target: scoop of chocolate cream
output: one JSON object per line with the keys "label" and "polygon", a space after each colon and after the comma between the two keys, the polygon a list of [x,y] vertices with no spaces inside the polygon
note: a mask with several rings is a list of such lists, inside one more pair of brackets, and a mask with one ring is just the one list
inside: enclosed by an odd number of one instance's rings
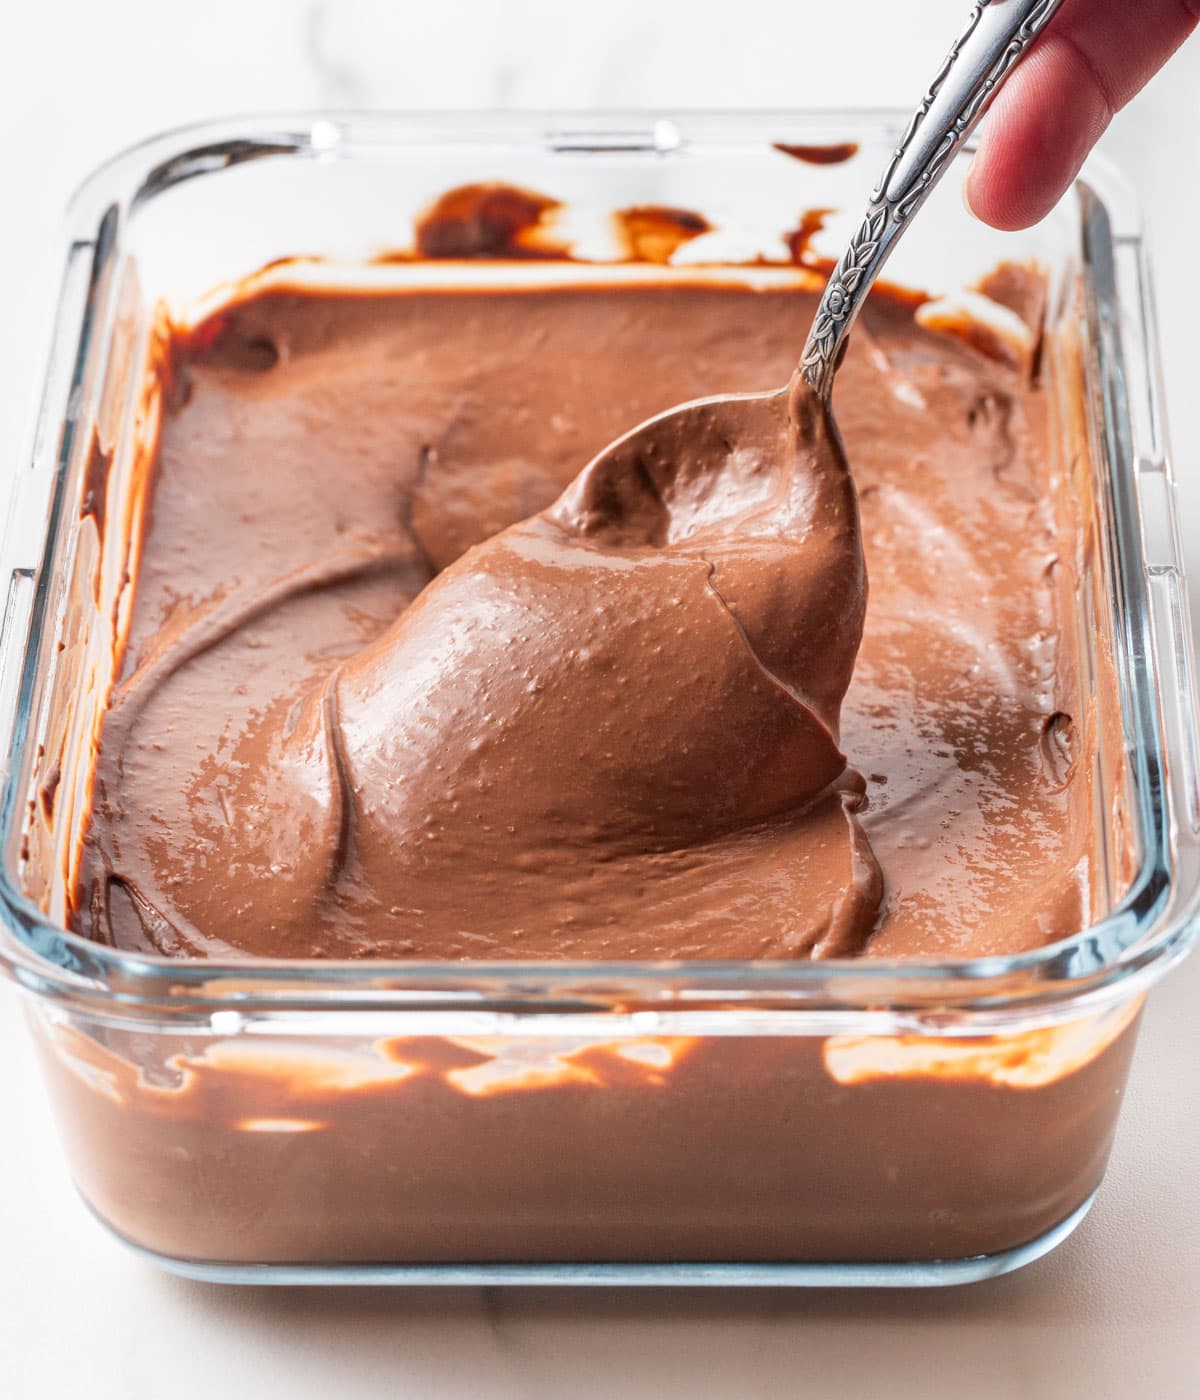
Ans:
{"label": "scoop of chocolate cream", "polygon": [[[383,635],[311,688],[285,715],[269,710],[239,746],[224,797],[231,822],[212,833],[203,877],[165,903],[192,924],[211,953],[223,927],[237,925],[239,943],[265,955],[370,955],[385,926],[388,952],[432,958],[835,956],[856,952],[872,931],[883,884],[855,815],[864,788],[838,747],[839,712],[861,637],[867,591],[855,496],[836,431],[823,406],[805,392],[713,402],[683,440],[670,416],[593,461],[550,508],[477,545],[436,577]],[[163,909],[154,891],[142,890],[139,906]]]}

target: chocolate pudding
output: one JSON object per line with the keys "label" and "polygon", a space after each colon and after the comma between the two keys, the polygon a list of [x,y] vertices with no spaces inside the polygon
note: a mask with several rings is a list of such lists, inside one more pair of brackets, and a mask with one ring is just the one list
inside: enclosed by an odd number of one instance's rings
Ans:
{"label": "chocolate pudding", "polygon": [[171,339],[158,369],[168,385],[127,646],[103,726],[72,926],[119,949],[193,957],[492,959],[782,959],[838,956],[959,958],[1020,952],[1077,932],[1091,918],[1096,839],[1073,629],[1079,527],[1034,371],[1043,295],[1035,272],[1008,267],[985,284],[993,321],[943,314],[912,296],[877,291],[852,339],[833,404],[858,491],[813,448],[828,423],[780,418],[772,440],[725,452],[718,422],[708,445],[663,443],[659,459],[584,470],[591,457],[634,424],[683,400],[786,383],[816,302],[806,287],[663,271],[660,279],[334,293],[263,282]]}

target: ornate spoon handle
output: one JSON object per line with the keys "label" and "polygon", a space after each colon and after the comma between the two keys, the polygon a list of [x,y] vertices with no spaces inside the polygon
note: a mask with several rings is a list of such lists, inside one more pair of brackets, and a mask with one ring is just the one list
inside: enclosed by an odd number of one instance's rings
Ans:
{"label": "ornate spoon handle", "polygon": [[827,283],[801,358],[798,374],[824,399],[830,395],[838,359],[848,333],[871,288],[913,213],[920,208],[998,91],[1037,34],[1057,10],[1061,0],[977,0],[964,32],[952,47],[874,190],[861,224]]}

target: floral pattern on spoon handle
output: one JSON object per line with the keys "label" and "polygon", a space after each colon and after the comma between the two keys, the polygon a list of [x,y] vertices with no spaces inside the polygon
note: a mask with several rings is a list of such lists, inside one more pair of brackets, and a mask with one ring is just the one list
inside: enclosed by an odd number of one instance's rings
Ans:
{"label": "floral pattern on spoon handle", "polygon": [[1059,7],[1061,0],[978,0],[963,32],[955,42],[892,155],[870,199],[864,218],[826,285],[797,372],[824,399],[830,395],[838,361],[851,326],[909,218],[922,205],[1030,44]]}

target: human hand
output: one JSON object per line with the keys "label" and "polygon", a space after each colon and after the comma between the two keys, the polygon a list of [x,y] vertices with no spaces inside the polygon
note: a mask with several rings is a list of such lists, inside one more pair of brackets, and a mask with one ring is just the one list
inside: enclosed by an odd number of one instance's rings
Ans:
{"label": "human hand", "polygon": [[1006,230],[1024,228],[1042,218],[1064,192],[1115,113],[1139,91],[1180,46],[1200,21],[1200,0],[1067,0],[1000,92],[988,116],[978,152],[967,175],[966,196],[970,208],[982,221]]}

